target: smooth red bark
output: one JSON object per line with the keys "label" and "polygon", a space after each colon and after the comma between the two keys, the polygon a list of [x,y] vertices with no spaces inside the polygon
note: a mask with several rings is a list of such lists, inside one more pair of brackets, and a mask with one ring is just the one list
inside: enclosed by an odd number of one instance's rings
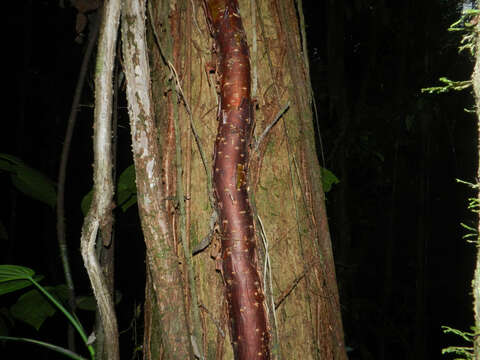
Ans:
{"label": "smooth red bark", "polygon": [[248,46],[236,0],[215,0],[205,2],[212,32],[216,41],[217,63],[217,71],[220,93],[218,115],[219,124],[215,147],[213,184],[217,203],[222,240],[222,267],[228,301],[232,342],[236,359],[270,359],[268,326],[260,275],[257,269],[256,247],[253,214],[248,195],[248,161],[254,123],[252,102],[250,92],[250,68]]}

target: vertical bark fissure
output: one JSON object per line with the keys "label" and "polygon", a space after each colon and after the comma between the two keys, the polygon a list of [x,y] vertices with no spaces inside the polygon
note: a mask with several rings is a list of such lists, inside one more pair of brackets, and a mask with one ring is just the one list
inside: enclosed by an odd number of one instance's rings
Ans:
{"label": "vertical bark fissure", "polygon": [[253,214],[249,201],[248,186],[248,161],[254,123],[251,96],[251,86],[249,53],[244,29],[236,0],[212,0],[205,3],[216,46],[218,59],[217,70],[220,93],[219,106],[217,115],[219,122],[217,136],[215,141],[213,187],[217,203],[222,243],[222,268],[225,281],[230,320],[232,342],[236,359],[270,359],[269,334],[261,279],[257,267],[256,245]]}
{"label": "vertical bark fissure", "polygon": [[[300,126],[300,131],[303,131],[303,118],[302,114],[305,109],[302,102],[302,89],[298,87],[297,82],[304,78],[298,72],[297,68],[301,61],[292,62],[291,60],[296,52],[296,48],[288,30],[288,22],[287,11],[284,7],[287,5],[277,1],[276,5],[276,9],[279,19],[280,29],[287,47],[287,66],[293,86],[290,95],[294,102]],[[304,274],[308,273],[307,259],[312,251],[306,251],[304,247],[305,236],[302,236],[300,216],[300,209],[297,198],[297,191],[299,191],[299,196],[305,198],[305,190],[306,182],[302,182],[302,180],[298,173],[294,174],[296,166],[295,153],[293,152],[287,126],[285,119],[282,120],[284,136],[286,140],[287,147],[291,188],[295,212],[299,253],[301,258],[304,259]],[[305,276],[305,282],[306,290],[303,295],[307,306],[307,315],[311,324],[312,342],[312,354],[317,357],[319,352],[318,337],[318,327],[315,323],[315,318],[313,310],[315,306],[312,302],[311,292],[312,284],[309,276]],[[304,202],[304,208],[308,214],[309,210]],[[300,151],[304,152],[306,148],[302,147]],[[276,86],[277,96],[279,99],[278,89]],[[297,179],[297,184],[295,181],[295,174]],[[269,59],[271,68],[272,68],[271,61]],[[304,156],[301,152],[299,156]]]}
{"label": "vertical bark fissure", "polygon": [[[128,101],[138,197],[138,204],[143,232],[147,249],[147,261],[151,277],[151,281],[157,303],[156,309],[161,320],[159,327],[162,331],[162,346],[161,351],[164,357],[170,359],[188,359],[193,357],[188,328],[184,311],[179,309],[184,300],[178,259],[174,250],[170,223],[165,207],[160,165],[157,129],[154,121],[149,68],[145,35],[145,1],[131,0],[124,0],[122,19],[122,37],[125,73],[127,82],[127,97]],[[146,357],[161,358],[153,354],[146,354]]]}
{"label": "vertical bark fissure", "polygon": [[189,317],[193,349],[196,357],[203,358],[200,352],[200,346],[202,338],[201,324],[198,303],[197,292],[195,280],[195,272],[188,234],[191,231],[187,225],[186,202],[188,201],[184,192],[184,179],[183,177],[184,169],[190,165],[183,161],[182,148],[182,131],[181,126],[185,121],[184,114],[188,115],[189,111],[182,112],[180,106],[182,100],[187,103],[185,95],[181,89],[180,81],[176,68],[182,73],[182,59],[185,59],[184,50],[181,46],[187,46],[179,39],[184,39],[186,34],[182,32],[182,23],[181,18],[185,16],[186,7],[185,0],[179,4],[179,8],[172,17],[172,51],[175,68],[169,64],[172,75],[175,75],[175,81],[177,85],[177,90],[178,102],[173,104],[174,114],[175,151],[176,173],[176,186],[177,190],[179,235],[183,250],[183,255],[185,263],[184,269],[185,287],[185,293],[187,304],[187,313]]}
{"label": "vertical bark fissure", "polygon": [[[192,81],[192,47],[191,43],[192,39],[192,5],[189,1],[183,0],[182,4],[182,8],[184,8],[185,20],[183,26],[183,30],[185,35],[184,52],[185,59],[184,63],[185,73],[184,83],[185,93],[188,103],[191,103]],[[192,155],[192,140],[191,131],[186,130],[186,141],[185,176],[185,218],[186,236],[185,241],[191,250],[191,208],[191,177]],[[193,309],[194,315],[194,319],[199,318],[198,309]],[[192,258],[190,253],[185,253],[185,256]],[[197,296],[194,297],[195,303],[199,302]],[[199,337],[196,342],[200,342]],[[205,347],[202,352],[205,353]]]}
{"label": "vertical bark fissure", "polygon": [[287,30],[287,18],[294,18],[294,14],[292,2],[286,3],[278,1],[280,23],[285,36],[288,49],[287,54],[288,67],[292,81],[292,98],[295,103],[300,126],[300,133],[305,140],[300,143],[300,150],[303,161],[302,173],[307,180],[304,184],[300,183],[301,190],[308,194],[307,198],[310,200],[310,206],[306,210],[313,216],[313,220],[317,225],[314,229],[318,243],[320,254],[311,254],[319,257],[321,264],[317,270],[316,282],[320,292],[325,294],[324,300],[318,303],[319,311],[316,315],[322,329],[316,329],[321,331],[314,340],[319,348],[319,354],[337,359],[347,359],[343,337],[343,332],[333,256],[324,200],[324,194],[321,185],[321,177],[316,174],[315,170],[320,168],[314,151],[315,147],[313,139],[313,127],[310,92],[303,84],[309,83],[308,73],[299,67],[304,62],[299,58],[298,43],[292,33]]}

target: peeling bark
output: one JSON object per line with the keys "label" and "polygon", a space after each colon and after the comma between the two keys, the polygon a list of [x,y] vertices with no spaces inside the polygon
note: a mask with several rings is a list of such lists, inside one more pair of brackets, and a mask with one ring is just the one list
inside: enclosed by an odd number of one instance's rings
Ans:
{"label": "peeling bark", "polygon": [[236,0],[212,0],[205,3],[212,32],[215,39],[218,60],[217,71],[220,92],[217,118],[219,122],[215,144],[213,181],[219,216],[222,246],[221,247],[222,273],[225,281],[230,320],[232,342],[236,359],[270,359],[269,341],[270,337],[268,326],[260,275],[257,269],[257,258],[253,215],[248,193],[248,161],[254,123],[251,96],[251,87],[249,53],[244,29]]}
{"label": "peeling bark", "polygon": [[[156,307],[161,322],[159,327],[162,333],[161,349],[154,348],[145,342],[145,357],[153,359],[189,359],[193,357],[183,303],[183,292],[178,261],[173,244],[170,221],[165,208],[163,187],[161,181],[161,177],[157,128],[154,121],[149,68],[145,35],[145,1],[125,0],[122,12],[122,37],[125,73],[127,82],[127,97],[129,110],[136,179],[139,212],[147,250],[147,263],[153,291],[157,302]],[[162,353],[151,353],[157,350]]]}

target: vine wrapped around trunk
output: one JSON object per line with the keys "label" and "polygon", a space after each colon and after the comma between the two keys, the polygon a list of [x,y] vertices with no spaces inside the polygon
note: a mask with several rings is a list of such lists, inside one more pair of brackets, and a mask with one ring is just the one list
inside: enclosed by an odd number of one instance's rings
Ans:
{"label": "vine wrapped around trunk", "polygon": [[249,152],[254,123],[250,89],[251,85],[249,55],[246,37],[239,12],[237,0],[213,0],[205,2],[212,32],[216,42],[216,50],[218,59],[217,70],[220,94],[218,114],[219,125],[215,145],[213,176],[214,190],[217,202],[221,234],[222,271],[226,286],[232,341],[236,359],[270,359],[268,324],[260,276],[257,267],[257,261],[253,214],[249,203],[247,177]]}

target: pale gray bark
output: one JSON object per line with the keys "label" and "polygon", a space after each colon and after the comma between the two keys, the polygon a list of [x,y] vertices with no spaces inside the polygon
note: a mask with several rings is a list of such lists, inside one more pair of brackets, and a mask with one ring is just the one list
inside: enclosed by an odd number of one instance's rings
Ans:
{"label": "pale gray bark", "polygon": [[111,131],[112,97],[113,92],[112,83],[117,35],[121,7],[120,0],[107,0],[104,5],[103,18],[100,33],[96,67],[95,82],[94,140],[94,191],[92,203],[82,228],[81,247],[82,256],[90,279],[105,333],[105,349],[109,360],[119,360],[119,343],[118,328],[112,296],[109,292],[101,267],[96,256],[95,245],[99,228],[105,238],[109,238],[112,224],[113,190],[111,148]]}
{"label": "pale gray bark", "polygon": [[[122,16],[122,38],[124,67],[127,83],[127,95],[136,178],[138,204],[142,227],[147,250],[147,262],[157,303],[157,308],[161,321],[163,356],[169,359],[186,359],[193,358],[185,312],[182,286],[177,256],[174,250],[171,229],[164,204],[164,195],[162,189],[157,128],[154,121],[150,79],[150,73],[145,35],[145,0],[124,0]],[[151,354],[144,354],[148,359]]]}

